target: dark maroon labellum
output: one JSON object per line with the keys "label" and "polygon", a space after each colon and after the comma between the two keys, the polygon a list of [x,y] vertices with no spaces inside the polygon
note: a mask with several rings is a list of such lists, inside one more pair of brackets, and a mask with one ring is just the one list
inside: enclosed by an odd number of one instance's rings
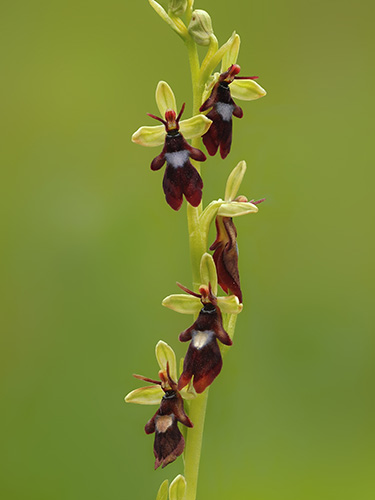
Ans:
{"label": "dark maroon labellum", "polygon": [[162,465],[162,469],[182,454],[185,444],[184,439],[178,427],[178,421],[189,428],[194,426],[185,412],[182,398],[177,389],[177,384],[170,378],[168,363],[167,365],[167,373],[160,371],[159,374],[161,382],[157,381],[138,375],[134,375],[136,378],[160,385],[165,393],[161,401],[159,408],[152,418],[148,421],[145,427],[145,432],[148,434],[155,433],[154,445],[155,469]]}
{"label": "dark maroon labellum", "polygon": [[198,172],[190,162],[190,158],[201,162],[206,160],[205,154],[197,148],[194,148],[187,142],[179,131],[179,121],[184,109],[184,104],[177,118],[174,110],[167,110],[164,120],[153,115],[148,115],[162,122],[165,126],[167,132],[163,149],[161,153],[152,160],[151,167],[152,170],[159,170],[166,162],[167,164],[163,180],[163,188],[167,203],[175,210],[179,210],[182,204],[184,194],[190,204],[195,207],[200,204],[202,197],[203,182]]}
{"label": "dark maroon labellum", "polygon": [[166,392],[161,402],[160,408],[145,426],[145,432],[148,434],[155,432],[154,448],[155,462],[155,470],[162,464],[162,469],[183,453],[185,443],[184,439],[178,427],[177,422],[180,422],[188,427],[193,427],[192,423],[184,411],[182,397],[175,391],[171,390]]}
{"label": "dark maroon labellum", "polygon": [[178,389],[180,390],[189,383],[193,376],[193,386],[197,393],[201,393],[210,385],[220,372],[222,367],[222,359],[217,340],[228,346],[232,345],[232,341],[223,327],[221,312],[216,303],[216,298],[210,293],[209,303],[206,296],[204,299],[203,306],[197,319],[192,326],[180,334],[179,340],[183,342],[191,340],[187,353],[184,360],[183,370],[178,383]]}

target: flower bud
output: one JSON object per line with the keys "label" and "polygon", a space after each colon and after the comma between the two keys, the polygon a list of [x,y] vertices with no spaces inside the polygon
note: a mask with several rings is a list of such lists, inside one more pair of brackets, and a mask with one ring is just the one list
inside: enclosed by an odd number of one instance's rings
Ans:
{"label": "flower bud", "polygon": [[192,17],[188,29],[189,33],[197,44],[205,46],[209,45],[212,34],[213,36],[213,31],[211,19],[208,13],[203,10],[197,9],[192,13]]}
{"label": "flower bud", "polygon": [[177,16],[180,16],[185,13],[187,6],[187,0],[170,0],[168,10],[173,14]]}

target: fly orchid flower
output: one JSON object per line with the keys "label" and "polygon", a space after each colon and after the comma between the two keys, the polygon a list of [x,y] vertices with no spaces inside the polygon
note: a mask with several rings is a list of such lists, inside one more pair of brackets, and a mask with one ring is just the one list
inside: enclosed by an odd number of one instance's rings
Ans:
{"label": "fly orchid flower", "polygon": [[176,360],[173,350],[165,343],[161,341],[156,345],[156,355],[161,369],[159,373],[160,382],[140,375],[133,375],[136,378],[150,383],[154,385],[134,390],[126,396],[125,401],[141,404],[160,404],[159,408],[152,418],[148,421],[145,427],[146,434],[150,434],[155,433],[154,445],[155,469],[162,465],[162,469],[181,455],[184,449],[185,443],[184,439],[178,427],[178,421],[189,428],[194,426],[185,412],[182,398],[177,388],[177,384],[172,377],[170,371],[176,379]]}
{"label": "fly orchid flower", "polygon": [[200,311],[197,319],[192,326],[180,334],[179,339],[182,343],[191,340],[184,360],[183,371],[178,382],[178,389],[180,390],[188,384],[193,377],[193,387],[197,393],[201,393],[211,384],[221,371],[222,365],[222,359],[220,349],[218,345],[217,340],[228,346],[232,345],[232,341],[228,334],[223,327],[221,312],[217,304],[217,299],[212,292],[211,286],[207,287],[202,285],[199,290],[200,294],[195,293],[180,285],[179,286],[185,291],[191,295],[200,299],[203,306]]}
{"label": "fly orchid flower", "polygon": [[172,90],[166,82],[159,82],[156,91],[156,100],[161,114],[165,119],[149,114],[149,116],[161,122],[162,126],[142,127],[133,134],[132,141],[145,146],[155,146],[164,144],[162,152],[154,158],[151,164],[151,170],[159,170],[167,162],[163,180],[163,188],[167,203],[176,211],[181,207],[184,195],[188,202],[195,207],[201,203],[203,182],[196,168],[191,164],[190,159],[202,162],[206,160],[205,154],[198,149],[191,146],[186,140],[205,134],[211,124],[211,120],[203,115],[197,115],[189,119],[180,121],[185,106],[184,103],[178,115],[176,113],[176,101]]}
{"label": "fly orchid flower", "polygon": [[233,216],[237,216],[257,212],[257,204],[261,203],[264,199],[256,201],[252,200],[249,202],[245,196],[241,196],[235,197],[246,170],[246,163],[243,161],[237,165],[228,178],[225,195],[225,203],[218,210],[215,221],[217,233],[216,239],[209,249],[214,251],[213,257],[216,267],[218,282],[222,289],[227,293],[231,293],[238,297],[239,302],[242,303],[242,294],[238,266],[238,256],[237,233],[233,220]]}
{"label": "fly orchid flower", "polygon": [[213,87],[210,95],[200,108],[200,111],[205,111],[211,108],[206,116],[213,122],[210,128],[202,137],[203,142],[211,156],[215,155],[220,146],[220,154],[223,159],[229,154],[231,148],[232,136],[232,116],[239,118],[243,118],[243,112],[241,107],[234,102],[232,96],[246,99],[244,92],[236,93],[235,81],[252,81],[251,86],[252,91],[249,98],[253,99],[261,97],[267,93],[260,86],[253,81],[256,77],[239,77],[237,76],[240,71],[240,66],[236,64],[232,64],[227,71],[221,73]]}

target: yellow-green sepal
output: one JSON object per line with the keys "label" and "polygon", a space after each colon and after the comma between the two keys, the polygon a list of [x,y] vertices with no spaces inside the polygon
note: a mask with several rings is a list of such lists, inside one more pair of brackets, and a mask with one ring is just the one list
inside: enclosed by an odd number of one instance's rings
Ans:
{"label": "yellow-green sepal", "polygon": [[227,71],[229,67],[237,62],[238,55],[240,46],[240,36],[237,34],[235,34],[227,50],[224,54],[222,59],[221,68],[221,73]]}
{"label": "yellow-green sepal", "polygon": [[249,101],[258,99],[266,95],[266,90],[264,89],[257,83],[253,80],[249,79],[239,79],[233,81],[230,85],[230,89],[232,97],[242,100]]}
{"label": "yellow-green sepal", "polygon": [[238,314],[242,311],[243,307],[243,304],[239,302],[238,298],[237,297],[233,295],[228,295],[230,296],[218,297],[217,298],[217,302],[220,309],[222,313],[234,314]]}
{"label": "yellow-green sepal", "polygon": [[169,488],[169,500],[184,500],[185,493],[186,489],[186,481],[184,477],[180,474],[173,480]]}
{"label": "yellow-green sepal", "polygon": [[213,259],[211,255],[205,252],[202,257],[200,265],[201,283],[207,286],[210,284],[212,289],[213,294],[216,296],[217,294],[217,276],[216,267]]}
{"label": "yellow-green sepal", "polygon": [[168,110],[177,110],[177,106],[175,96],[170,86],[164,81],[159,81],[156,89],[155,96],[156,102],[160,113],[162,118],[164,119],[165,113]]}
{"label": "yellow-green sepal", "polygon": [[155,348],[155,353],[160,369],[166,372],[167,370],[167,362],[169,366],[169,372],[173,380],[177,380],[177,370],[176,357],[174,352],[172,348],[165,342],[160,340],[157,344]]}
{"label": "yellow-green sepal", "polygon": [[202,306],[200,298],[185,294],[174,294],[167,297],[162,301],[162,305],[179,313],[186,314],[198,314]]}
{"label": "yellow-green sepal", "polygon": [[145,405],[159,405],[164,393],[160,385],[152,385],[150,386],[144,387],[136,389],[127,394],[125,398],[125,402],[138,404]]}
{"label": "yellow-green sepal", "polygon": [[200,137],[205,134],[210,127],[213,122],[203,114],[199,114],[185,120],[180,121],[180,130],[185,139],[191,139],[196,137]]}
{"label": "yellow-green sepal", "polygon": [[245,161],[240,161],[237,165],[232,171],[228,177],[226,185],[225,194],[225,201],[231,201],[235,199],[245,174],[247,166]]}
{"label": "yellow-green sepal", "polygon": [[240,202],[232,201],[229,203],[223,203],[218,210],[218,215],[225,217],[234,217],[258,212],[258,207],[249,202]]}
{"label": "yellow-green sepal", "polygon": [[156,500],[168,500],[168,487],[169,483],[167,479],[161,484],[156,497]]}
{"label": "yellow-green sepal", "polygon": [[143,146],[152,147],[158,146],[164,144],[165,138],[165,128],[163,124],[159,126],[143,126],[138,129],[132,136],[132,142]]}

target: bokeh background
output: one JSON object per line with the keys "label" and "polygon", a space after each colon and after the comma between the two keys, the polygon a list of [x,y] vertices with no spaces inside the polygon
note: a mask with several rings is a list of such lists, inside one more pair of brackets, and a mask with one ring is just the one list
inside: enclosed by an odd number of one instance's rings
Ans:
{"label": "bokeh background", "polygon": [[[130,374],[156,375],[155,344],[162,337],[182,355],[186,346],[178,344],[177,336],[192,320],[160,307],[164,296],[177,291],[176,280],[190,286],[185,207],[175,214],[165,203],[161,188],[162,172],[152,173],[148,164],[159,151],[131,144],[130,133],[143,124],[152,124],[146,113],[157,113],[153,92],[160,78],[170,82],[180,102],[191,106],[190,75],[183,43],[158,17],[146,1],[4,0],[1,5],[0,28],[2,208],[1,387],[1,437],[0,494],[3,500],[94,500],[153,499],[162,480],[183,472],[181,459],[163,470],[153,471],[152,439],[142,430],[155,408],[124,404],[123,395],[140,385]],[[223,195],[226,177],[239,160],[246,159],[249,168],[241,192],[251,198],[267,197],[258,214],[238,219],[240,265],[246,308],[239,318],[234,347],[228,352],[223,372],[210,391],[198,498],[209,500],[372,500],[375,495],[373,280],[374,237],[373,233],[374,145],[373,2],[288,0],[255,2],[202,0],[195,6],[210,11],[218,40],[223,43],[235,28],[242,38],[240,61],[243,75],[257,75],[269,94],[258,102],[243,103],[244,119],[236,122],[232,154],[224,161],[210,158],[203,167],[206,202]]]}

